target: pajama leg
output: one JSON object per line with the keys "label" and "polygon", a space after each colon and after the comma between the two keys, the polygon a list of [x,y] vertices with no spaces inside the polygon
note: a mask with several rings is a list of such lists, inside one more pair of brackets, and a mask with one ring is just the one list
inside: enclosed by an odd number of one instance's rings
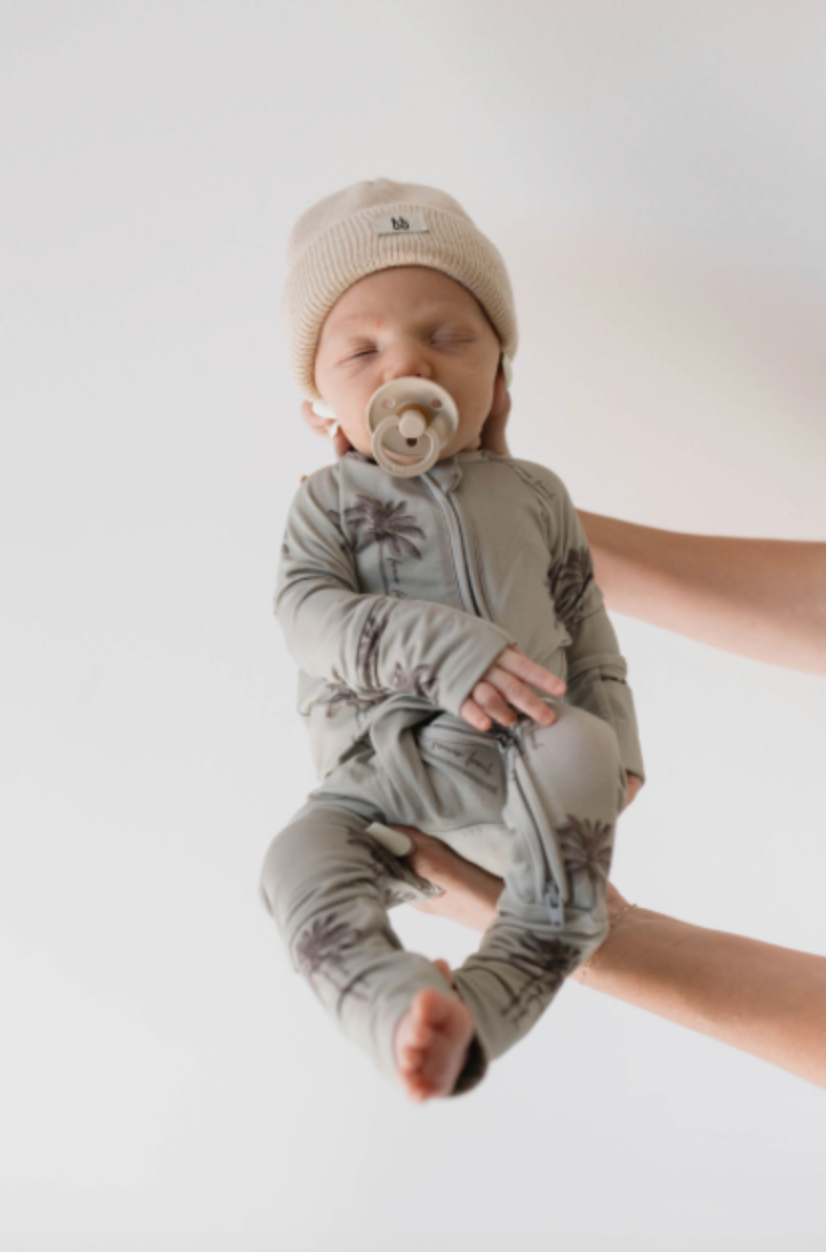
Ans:
{"label": "pajama leg", "polygon": [[[430,960],[403,950],[388,918],[387,907],[430,887],[401,859],[391,856],[365,829],[377,817],[311,800],[271,844],[262,873],[260,891],[286,943],[295,968],[305,976],[323,1005],[338,1020],[346,1036],[366,1050],[387,1076],[396,1077],[393,1041],[396,1026],[418,991],[428,986],[450,994],[450,986]],[[456,1090],[467,1090],[481,1079],[484,1070],[478,1043],[472,1049]]]}
{"label": "pajama leg", "polygon": [[497,919],[486,932],[479,950],[455,973],[456,988],[473,1013],[485,1058],[490,1060],[506,1051],[534,1025],[567,976],[599,946],[608,931],[606,894],[616,821],[625,795],[625,777],[615,733],[608,724],[580,708],[558,704],[556,724],[544,728],[526,719],[514,728],[496,733],[506,752],[507,796],[503,816],[514,836]]}

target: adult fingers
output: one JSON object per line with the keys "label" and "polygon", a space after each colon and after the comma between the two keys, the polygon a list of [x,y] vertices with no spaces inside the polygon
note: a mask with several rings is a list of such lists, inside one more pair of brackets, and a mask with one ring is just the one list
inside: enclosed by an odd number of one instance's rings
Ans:
{"label": "adult fingers", "polygon": [[491,410],[482,428],[481,435],[481,446],[501,456],[510,457],[505,430],[511,407],[511,396],[505,384],[503,375],[500,369],[495,384]]}

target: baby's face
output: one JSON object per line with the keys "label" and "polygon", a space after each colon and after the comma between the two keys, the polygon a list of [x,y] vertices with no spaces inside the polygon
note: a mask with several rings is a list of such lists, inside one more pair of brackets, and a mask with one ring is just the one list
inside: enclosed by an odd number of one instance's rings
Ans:
{"label": "baby's face", "polygon": [[459,428],[439,459],[480,447],[480,431],[490,412],[501,350],[499,339],[476,298],[458,282],[439,271],[417,265],[382,270],[357,281],[334,305],[323,324],[315,360],[315,384],[355,449],[371,457],[371,438],[365,418],[368,401],[380,386],[396,378],[417,375],[435,382],[451,393],[459,411]]}

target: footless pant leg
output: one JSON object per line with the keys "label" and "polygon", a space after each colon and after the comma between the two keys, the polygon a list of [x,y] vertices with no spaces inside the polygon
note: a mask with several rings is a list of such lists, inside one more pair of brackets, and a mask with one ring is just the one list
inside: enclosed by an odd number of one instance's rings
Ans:
{"label": "footless pant leg", "polygon": [[[338,1020],[346,1036],[366,1050],[386,1075],[396,1077],[392,1039],[399,1020],[419,990],[428,986],[450,994],[451,987],[428,959],[405,951],[391,926],[386,909],[398,891],[404,892],[408,877],[422,884],[406,863],[386,852],[382,845],[365,833],[372,817],[310,800],[271,845],[264,864],[261,883],[262,896],[288,946],[294,966],[304,975],[325,1007]],[[475,1085],[484,1071],[477,1044],[457,1091]]]}
{"label": "footless pant leg", "polygon": [[501,1055],[528,1031],[553,998],[565,978],[596,949],[608,933],[607,886],[616,821],[625,797],[625,776],[615,732],[605,722],[574,706],[556,705],[558,720],[549,728],[525,720],[507,736],[507,799],[503,815],[514,837],[496,922],[487,930],[479,950],[455,974],[457,989],[472,1011],[486,1059]]}

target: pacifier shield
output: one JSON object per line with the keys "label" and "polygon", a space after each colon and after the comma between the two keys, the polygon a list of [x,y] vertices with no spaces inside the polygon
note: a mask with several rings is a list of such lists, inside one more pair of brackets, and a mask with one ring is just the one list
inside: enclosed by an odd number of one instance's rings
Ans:
{"label": "pacifier shield", "polygon": [[426,472],[437,460],[458,428],[458,409],[450,393],[434,382],[412,376],[393,380],[378,389],[367,403],[366,422],[371,433],[373,455],[382,468],[395,476],[410,477]]}

